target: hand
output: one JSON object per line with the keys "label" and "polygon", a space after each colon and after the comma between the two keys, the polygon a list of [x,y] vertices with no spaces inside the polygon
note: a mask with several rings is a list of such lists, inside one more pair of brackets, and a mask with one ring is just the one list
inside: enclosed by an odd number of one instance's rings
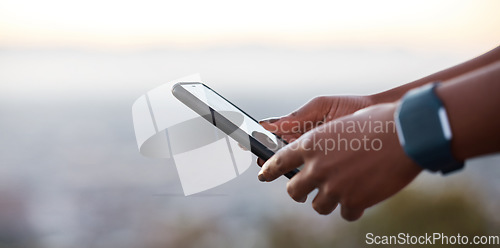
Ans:
{"label": "hand", "polygon": [[[263,127],[279,136],[284,140],[290,143],[308,131],[324,123],[343,116],[347,115],[374,104],[373,96],[320,96],[312,99],[297,110],[286,116],[269,118],[259,122]],[[260,167],[266,162],[258,157],[257,163]]]}
{"label": "hand", "polygon": [[354,113],[356,111],[372,105],[373,103],[371,96],[321,96],[314,98],[297,110],[286,116],[266,119],[259,122],[263,127],[279,136],[288,142],[292,142],[306,132],[324,123],[343,116]]}
{"label": "hand", "polygon": [[342,218],[352,221],[361,217],[365,209],[378,203],[398,192],[416,177],[422,169],[407,157],[399,143],[393,120],[393,116],[396,106],[395,102],[390,104],[376,105],[347,116],[326,123],[306,133],[280,150],[264,164],[259,174],[259,181],[271,181],[283,174],[303,164],[304,168],[287,183],[287,191],[292,198],[299,202],[305,202],[308,194],[318,187],[318,192],[312,203],[313,208],[320,214],[330,214],[340,202]]}

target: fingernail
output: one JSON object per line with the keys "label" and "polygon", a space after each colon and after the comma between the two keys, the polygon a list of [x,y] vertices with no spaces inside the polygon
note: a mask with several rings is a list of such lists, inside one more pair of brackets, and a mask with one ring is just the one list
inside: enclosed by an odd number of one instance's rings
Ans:
{"label": "fingernail", "polygon": [[281,119],[276,117],[272,117],[270,118],[264,119],[258,122],[261,123],[265,122],[268,123],[273,123],[278,121],[279,120]]}
{"label": "fingernail", "polygon": [[263,172],[269,168],[270,164],[272,164],[275,158],[275,156],[273,156],[265,162],[260,170],[258,174],[258,179],[263,182],[268,182],[269,180],[265,177]]}
{"label": "fingernail", "polygon": [[299,202],[303,203],[307,200],[307,196],[304,197],[299,200]]}
{"label": "fingernail", "polygon": [[264,175],[262,174],[258,174],[258,177],[259,181],[264,182],[266,182],[267,181]]}

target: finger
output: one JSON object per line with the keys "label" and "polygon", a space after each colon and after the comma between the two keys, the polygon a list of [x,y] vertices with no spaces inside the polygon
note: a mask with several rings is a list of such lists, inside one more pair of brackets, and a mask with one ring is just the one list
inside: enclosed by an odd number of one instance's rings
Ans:
{"label": "finger", "polygon": [[265,162],[263,159],[259,158],[257,158],[257,163],[261,168]]}
{"label": "finger", "polygon": [[301,144],[299,139],[298,141],[291,143],[287,145],[281,149],[274,155],[270,159],[265,162],[260,171],[258,177],[260,181],[272,181],[278,177],[298,167],[304,163],[303,159],[302,154],[300,150]]}
{"label": "finger", "polygon": [[302,172],[296,174],[287,184],[287,191],[291,198],[298,202],[305,202],[307,199],[307,195],[317,187],[317,182],[313,180],[308,176],[309,174],[304,170],[300,171]]}
{"label": "finger", "polygon": [[264,119],[259,121],[259,124],[265,128],[267,130],[274,133],[278,133],[280,132],[279,127],[279,125],[277,125],[273,124],[281,119],[281,117],[272,117],[270,118]]}
{"label": "finger", "polygon": [[324,188],[320,188],[317,194],[312,203],[312,206],[315,211],[322,215],[327,215],[334,211],[335,209],[338,205],[338,197],[329,192],[328,189]]}
{"label": "finger", "polygon": [[298,133],[295,134],[287,134],[280,136],[282,139],[289,143],[293,142],[294,141],[300,137],[302,135]]}
{"label": "finger", "polygon": [[283,134],[296,133],[300,132],[301,128],[301,123],[305,120],[301,120],[303,119],[297,117],[295,113],[282,117],[275,118],[277,117],[275,117],[263,120],[259,122],[264,128],[276,134],[281,136]]}
{"label": "finger", "polygon": [[363,215],[364,211],[364,209],[353,208],[345,207],[343,204],[341,207],[341,215],[345,220],[350,221],[354,221],[358,219]]}
{"label": "finger", "polygon": [[268,117],[270,118],[266,118],[259,121],[259,124],[268,124],[273,123],[281,119],[283,117]]}

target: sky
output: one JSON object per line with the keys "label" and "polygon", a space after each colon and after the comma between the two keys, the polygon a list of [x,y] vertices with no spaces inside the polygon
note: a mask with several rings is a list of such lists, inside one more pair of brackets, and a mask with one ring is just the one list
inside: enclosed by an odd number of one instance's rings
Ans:
{"label": "sky", "polygon": [[496,46],[500,38],[500,1],[494,0],[457,1],[449,0],[431,0],[409,1],[390,0],[372,1],[309,1],[265,0],[243,1],[219,0],[208,1],[188,0],[183,1],[157,0],[128,1],[106,0],[68,1],[64,0],[0,0],[0,47],[39,47],[70,46],[115,49],[137,49],[155,46],[194,47],[219,46],[230,44],[267,44],[307,47],[317,47],[347,45],[415,47],[426,49],[469,49],[475,51]]}
{"label": "sky", "polygon": [[307,1],[265,0],[243,1],[219,0],[206,1],[196,0],[144,0],[140,1],[94,0],[78,1],[56,0],[0,0],[0,94],[18,96],[30,91],[41,96],[40,91],[55,92],[80,92],[84,90],[96,93],[106,91],[114,94],[128,90],[132,92],[143,92],[170,80],[197,73],[206,81],[222,83],[220,87],[237,91],[242,89],[233,85],[235,81],[247,91],[257,86],[281,90],[291,84],[302,85],[306,82],[314,89],[326,89],[312,94],[325,92],[330,94],[345,93],[366,94],[390,88],[419,78],[477,56],[499,45],[500,37],[500,0],[431,0],[409,1],[390,0],[370,1]]}

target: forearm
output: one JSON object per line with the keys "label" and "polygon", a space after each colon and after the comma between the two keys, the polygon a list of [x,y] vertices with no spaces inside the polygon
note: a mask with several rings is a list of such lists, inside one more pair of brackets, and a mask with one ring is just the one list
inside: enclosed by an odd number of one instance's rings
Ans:
{"label": "forearm", "polygon": [[485,154],[492,153],[500,151],[500,115],[498,112],[500,108],[500,61],[448,81],[437,88],[437,93],[446,108],[453,136],[452,139],[452,150],[456,158],[462,160]]}
{"label": "forearm", "polygon": [[432,82],[438,81],[445,82],[450,80],[461,75],[475,70],[493,63],[499,61],[500,61],[500,46],[482,55],[463,63],[425,77],[410,83],[394,88],[390,90],[375,94],[370,96],[372,100],[372,102],[376,104],[380,103],[391,102],[399,100],[406,92],[412,89],[423,85]]}

